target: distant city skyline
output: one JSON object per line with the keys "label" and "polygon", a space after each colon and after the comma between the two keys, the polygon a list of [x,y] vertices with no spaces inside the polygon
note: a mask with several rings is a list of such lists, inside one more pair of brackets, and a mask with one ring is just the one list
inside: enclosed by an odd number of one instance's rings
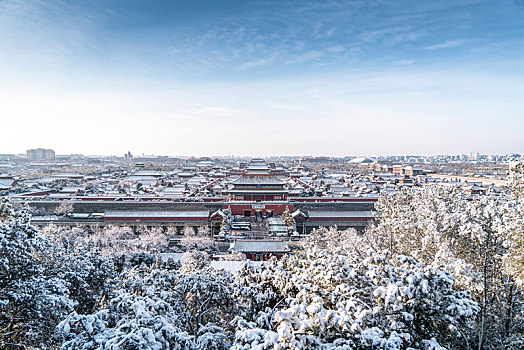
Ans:
{"label": "distant city skyline", "polygon": [[95,154],[106,155],[141,154],[202,156],[217,155],[323,155],[466,154],[470,153],[495,154],[524,153],[524,103],[524,0],[485,1],[475,0],[427,2],[382,0],[370,2],[344,1],[273,2],[259,1],[105,1],[5,0],[0,3],[0,105],[1,124],[0,153],[24,153],[28,149],[41,147],[54,149],[57,154]]}
{"label": "distant city skyline", "polygon": [[[263,159],[283,157],[296,158],[305,157],[320,158],[324,157],[333,158],[357,158],[364,159],[387,158],[397,157],[397,158],[428,157],[465,157],[472,160],[476,157],[486,157],[494,156],[499,157],[514,156],[519,157],[524,156],[524,153],[512,152],[502,154],[473,152],[467,153],[444,153],[426,154],[416,153],[394,154],[380,153],[382,154],[345,154],[340,156],[329,154],[320,154],[316,155],[310,154],[290,154],[286,155],[280,154],[271,154],[259,155],[247,154],[243,155],[233,154],[226,155],[210,154],[199,155],[185,154],[157,154],[135,153],[128,151],[121,154],[108,153],[106,154],[80,153],[56,153],[56,158],[77,156],[90,157],[115,157],[131,159],[138,158],[136,159],[153,157],[192,158],[227,158],[231,157],[236,158],[250,158],[254,159],[259,158]],[[40,147],[36,149],[29,149],[24,152],[11,152],[13,153],[0,152],[0,156],[11,155],[24,158],[32,158],[31,153],[40,151],[41,153],[52,152],[53,156],[49,159],[55,160],[55,154],[54,150]]]}

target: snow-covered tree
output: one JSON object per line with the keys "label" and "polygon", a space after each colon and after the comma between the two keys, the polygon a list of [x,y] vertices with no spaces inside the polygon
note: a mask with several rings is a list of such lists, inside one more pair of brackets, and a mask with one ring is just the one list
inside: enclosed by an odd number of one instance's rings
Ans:
{"label": "snow-covered tree", "polygon": [[454,291],[455,279],[447,272],[418,263],[413,258],[404,256],[388,259],[386,255],[369,250],[365,259],[350,250],[334,253],[329,250],[308,247],[303,251],[279,260],[272,260],[262,266],[244,265],[237,278],[236,294],[243,311],[236,321],[237,330],[233,349],[265,349],[269,348],[292,349],[407,349],[434,349],[447,346],[453,349],[455,344],[468,341],[463,333],[479,309],[468,293]]}
{"label": "snow-covered tree", "polygon": [[116,256],[106,256],[101,254],[98,250],[90,248],[83,244],[72,244],[66,239],[54,233],[47,232],[46,234],[50,241],[46,248],[47,255],[40,260],[45,268],[45,273],[49,275],[55,276],[65,281],[69,291],[69,297],[76,302],[75,311],[83,313],[90,313],[94,311],[99,307],[100,303],[112,290],[115,282],[114,279],[117,273],[115,264]]}
{"label": "snow-covered tree", "polygon": [[468,201],[456,189],[426,186],[421,189],[413,189],[402,188],[391,194],[382,194],[376,206],[381,215],[377,223],[368,228],[364,236],[377,249],[388,249],[391,256],[404,255],[411,255],[423,263],[436,268],[442,268],[451,273],[457,278],[459,287],[472,290],[474,299],[482,306],[476,332],[477,336],[470,341],[481,348],[501,347],[505,339],[521,329],[520,320],[523,311],[521,305],[521,292],[517,291],[510,272],[504,269],[503,261],[506,255],[507,237],[515,223],[514,206],[507,197],[490,192],[474,200]]}
{"label": "snow-covered tree", "polygon": [[358,232],[354,229],[338,230],[336,226],[334,227],[321,227],[312,231],[308,238],[300,242],[300,246],[305,249],[311,249],[315,248],[336,253],[346,254],[348,252],[360,255],[362,259],[365,258],[370,247],[372,247],[372,243],[365,234]]}
{"label": "snow-covered tree", "polygon": [[190,226],[184,226],[181,232],[181,234],[188,237],[195,236],[196,232],[194,228]]}
{"label": "snow-covered tree", "polygon": [[170,236],[174,235],[178,235],[178,230],[176,226],[168,226],[166,231],[166,235]]}
{"label": "snow-covered tree", "polygon": [[209,237],[211,233],[210,228],[210,227],[206,225],[207,226],[199,226],[197,230],[197,235],[201,237]]}
{"label": "snow-covered tree", "polygon": [[160,227],[154,227],[150,229],[144,229],[140,231],[136,240],[133,240],[132,244],[136,247],[134,249],[146,251],[154,253],[155,252],[165,251],[168,246],[168,240],[167,236]]}
{"label": "snow-covered tree", "polygon": [[73,309],[75,303],[69,296],[68,284],[65,280],[49,274],[43,262],[48,254],[48,241],[38,236],[38,231],[30,223],[30,218],[26,210],[14,211],[6,200],[1,200],[0,205],[0,349],[40,347],[44,348],[48,346],[52,340],[53,329],[61,318]]}
{"label": "snow-covered tree", "polygon": [[108,307],[90,315],[82,315],[75,312],[71,314],[58,325],[57,329],[63,339],[62,349],[91,349],[102,348],[109,349],[114,348],[145,349],[164,349],[175,348],[186,349],[190,348],[193,339],[188,333],[181,330],[177,325],[179,321],[177,315],[169,304],[164,301],[120,291],[110,302]]}
{"label": "snow-covered tree", "polygon": [[55,214],[64,216],[68,214],[73,213],[74,209],[74,204],[72,200],[62,200],[55,210]]}
{"label": "snow-covered tree", "polygon": [[63,338],[63,349],[93,348],[156,349],[229,349],[231,334],[228,330],[230,321],[234,315],[235,305],[232,298],[231,284],[232,280],[230,275],[224,272],[208,270],[194,273],[182,274],[175,270],[139,268],[127,273],[121,288],[110,301],[108,307],[90,315],[71,314],[59,324],[58,330]]}
{"label": "snow-covered tree", "polygon": [[288,207],[286,206],[282,216],[283,216],[284,223],[286,224],[288,232],[288,235],[292,235],[294,232],[294,221],[292,217]]}
{"label": "snow-covered tree", "polygon": [[146,227],[139,227],[137,235],[132,228],[127,226],[110,225],[102,228],[98,227],[60,227],[52,226],[44,228],[44,234],[53,239],[66,240],[71,245],[86,247],[92,250],[96,250],[103,255],[113,255],[118,254],[135,255],[141,253],[149,253],[153,254],[166,250],[168,246],[168,238],[159,227],[154,227],[150,229]]}
{"label": "snow-covered tree", "polygon": [[514,196],[518,201],[524,200],[524,160],[519,161],[514,161],[510,162],[509,167],[510,167],[510,171],[508,179],[508,184],[512,190]]}
{"label": "snow-covered tree", "polygon": [[210,249],[213,245],[213,240],[211,239],[209,227],[207,226],[201,226],[195,232],[195,229],[189,226],[185,226],[182,232],[184,236],[180,241],[180,243],[187,251],[192,250],[203,250]]}
{"label": "snow-covered tree", "polygon": [[219,233],[219,236],[227,238],[231,235],[232,231],[232,227],[233,219],[231,209],[230,207],[223,211],[224,215],[223,216]]}
{"label": "snow-covered tree", "polygon": [[443,188],[435,186],[424,186],[423,188],[414,190],[403,186],[392,193],[383,192],[375,206],[375,208],[380,215],[377,225],[372,226],[367,230],[366,235],[371,236],[376,249],[387,249],[394,255],[398,253],[410,255],[421,261],[430,264],[440,250],[448,248],[445,241],[451,241],[460,226],[460,217],[465,211],[466,202],[455,188]]}
{"label": "snow-covered tree", "polygon": [[520,286],[524,288],[524,161],[519,162],[512,162],[510,165],[510,173],[508,181],[510,187],[516,203],[512,210],[507,213],[509,220],[513,223],[509,230],[506,243],[508,248],[508,253],[505,259],[506,265]]}
{"label": "snow-covered tree", "polygon": [[100,249],[102,253],[108,255],[118,253],[133,251],[132,241],[136,238],[136,236],[132,228],[125,226],[111,225],[105,227],[96,229],[93,233],[85,236],[85,239],[88,245]]}
{"label": "snow-covered tree", "polygon": [[232,251],[234,252],[229,252],[228,254],[221,257],[220,260],[225,261],[244,261],[246,260],[246,256],[244,253],[236,251]]}
{"label": "snow-covered tree", "polygon": [[210,263],[210,258],[208,253],[201,251],[188,251],[182,255],[182,268],[181,272],[186,273],[193,273],[201,271],[208,267]]}

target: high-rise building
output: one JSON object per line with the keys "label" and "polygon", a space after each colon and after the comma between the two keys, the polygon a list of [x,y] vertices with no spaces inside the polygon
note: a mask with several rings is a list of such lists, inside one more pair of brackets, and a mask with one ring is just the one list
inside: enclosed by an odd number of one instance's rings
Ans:
{"label": "high-rise building", "polygon": [[36,148],[38,149],[33,149],[27,150],[27,155],[28,159],[33,160],[54,160],[55,158],[55,151],[50,149]]}

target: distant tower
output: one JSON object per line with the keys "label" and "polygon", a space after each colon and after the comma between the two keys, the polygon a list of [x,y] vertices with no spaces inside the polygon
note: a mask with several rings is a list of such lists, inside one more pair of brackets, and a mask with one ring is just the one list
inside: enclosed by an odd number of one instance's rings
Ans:
{"label": "distant tower", "polygon": [[129,160],[129,159],[133,159],[133,156],[129,150],[125,155],[124,153],[124,159]]}

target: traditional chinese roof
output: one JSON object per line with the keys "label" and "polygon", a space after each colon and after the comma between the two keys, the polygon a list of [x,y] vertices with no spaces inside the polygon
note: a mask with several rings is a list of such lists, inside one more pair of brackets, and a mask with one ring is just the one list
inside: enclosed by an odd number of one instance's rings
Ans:
{"label": "traditional chinese roof", "polygon": [[290,191],[283,189],[264,189],[255,188],[251,189],[234,189],[227,191],[231,194],[286,194]]}
{"label": "traditional chinese roof", "polygon": [[288,245],[282,241],[278,241],[270,240],[272,241],[254,240],[243,240],[241,241],[235,241],[231,246],[229,250],[233,251],[237,251],[245,253],[285,253],[290,252]]}
{"label": "traditional chinese roof", "polygon": [[373,212],[369,211],[310,211],[308,212],[309,218],[345,218],[343,217],[350,218],[373,218],[374,216]]}
{"label": "traditional chinese roof", "polygon": [[283,186],[287,183],[274,175],[267,175],[257,176],[242,175],[231,182],[236,186],[241,185],[258,185],[256,184],[265,185],[279,185]]}
{"label": "traditional chinese roof", "polygon": [[209,215],[209,211],[106,211],[104,218],[140,218],[144,217],[151,218],[167,218],[188,217],[200,218],[204,217],[207,218]]}

